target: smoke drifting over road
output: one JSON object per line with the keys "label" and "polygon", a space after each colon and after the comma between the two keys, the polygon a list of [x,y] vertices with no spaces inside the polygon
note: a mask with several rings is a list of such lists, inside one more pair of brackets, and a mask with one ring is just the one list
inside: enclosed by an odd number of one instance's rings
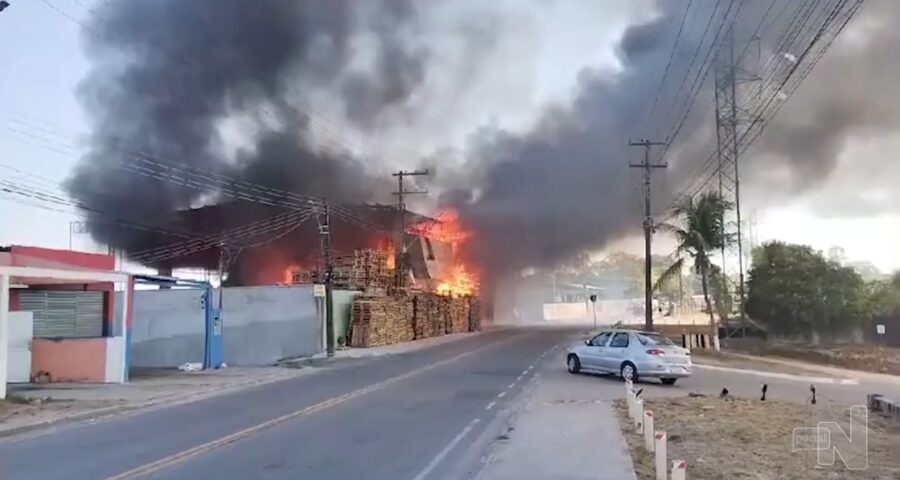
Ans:
{"label": "smoke drifting over road", "polygon": [[[524,10],[540,16],[540,7],[523,9],[505,1],[486,8],[479,17],[495,20],[488,28],[474,20],[455,30],[458,62],[447,62],[438,54],[449,47],[433,41],[425,17],[446,10],[451,3],[399,1],[159,0],[151,2],[105,2],[97,11],[86,46],[94,66],[80,94],[93,123],[91,149],[68,184],[73,197],[125,219],[159,222],[176,210],[217,200],[216,191],[200,192],[123,172],[118,166],[128,152],[141,151],[269,186],[346,202],[373,201],[392,189],[382,184],[387,163],[309,146],[313,120],[302,113],[310,100],[329,97],[354,129],[369,131],[414,124],[434,102],[460,98],[480,76],[504,68],[515,69],[516,58],[492,65],[489,52],[504,45],[503,36],[522,33],[504,27],[503,18],[518,26]],[[489,272],[498,275],[529,266],[549,265],[640,228],[628,162],[642,159],[643,151],[627,147],[627,140],[643,137],[662,140],[683,114],[695,70],[691,70],[683,90],[675,90],[685,73],[705,60],[711,40],[725,34],[718,20],[737,16],[736,38],[746,38],[766,13],[765,2],[695,2],[684,26],[665,87],[652,114],[648,114],[684,13],[682,2],[657,2],[658,17],[627,28],[615,49],[619,64],[582,70],[569,103],[546,108],[529,129],[462,125],[472,132],[467,145],[447,145],[451,151],[419,151],[421,162],[437,166],[443,203],[454,206],[475,233],[470,255]],[[826,177],[849,136],[890,131],[897,125],[897,34],[889,20],[898,17],[896,6],[886,1],[861,12],[859,38],[822,62],[824,72],[814,72],[748,157],[748,179],[769,181],[752,166],[778,164],[791,187],[812,185]],[[669,187],[678,183],[711,152],[711,117],[702,118],[713,98],[709,82],[697,84],[697,102],[678,141],[670,149]],[[142,233],[96,220],[89,225],[95,238],[121,248],[139,240]],[[435,84],[443,85],[439,96],[423,96]],[[244,141],[235,148],[228,140],[237,133]],[[693,131],[689,125],[703,120],[705,125]],[[777,18],[774,30],[790,19]],[[774,13],[789,1],[778,0]],[[580,8],[599,8],[587,1]]]}

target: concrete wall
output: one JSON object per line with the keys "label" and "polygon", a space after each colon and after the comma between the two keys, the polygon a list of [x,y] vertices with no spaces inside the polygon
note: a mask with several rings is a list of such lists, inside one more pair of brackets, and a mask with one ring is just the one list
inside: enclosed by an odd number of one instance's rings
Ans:
{"label": "concrete wall", "polygon": [[53,382],[96,382],[100,383],[108,381],[107,376],[107,338],[82,338],[52,339],[34,338],[32,344],[32,361],[31,368],[33,376],[41,372],[49,373]]}
{"label": "concrete wall", "polygon": [[237,287],[225,289],[223,308],[224,312],[224,359],[230,365],[252,366],[270,364],[282,358],[309,355],[319,352],[321,332],[316,312],[316,306],[312,286],[267,286],[263,287]]}
{"label": "concrete wall", "polygon": [[[226,287],[223,299],[224,361],[231,366],[251,366],[266,365],[286,357],[310,355],[319,351],[321,333],[311,286]],[[143,290],[135,292],[131,338],[131,367],[172,367],[188,362],[202,362],[203,348],[204,314],[202,300],[202,291],[193,289],[173,289],[169,290]]]}

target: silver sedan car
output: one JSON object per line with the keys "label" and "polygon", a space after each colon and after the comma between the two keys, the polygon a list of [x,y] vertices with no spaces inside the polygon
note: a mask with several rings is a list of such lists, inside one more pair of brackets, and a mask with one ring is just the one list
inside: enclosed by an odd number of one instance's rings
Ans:
{"label": "silver sedan car", "polygon": [[692,366],[689,350],[676,345],[664,336],[657,333],[632,330],[615,329],[601,332],[586,340],[570,345],[566,351],[567,370],[574,374],[583,371],[598,373],[615,374],[636,382],[639,377],[659,378],[663,384],[672,385],[680,378],[691,376]]}

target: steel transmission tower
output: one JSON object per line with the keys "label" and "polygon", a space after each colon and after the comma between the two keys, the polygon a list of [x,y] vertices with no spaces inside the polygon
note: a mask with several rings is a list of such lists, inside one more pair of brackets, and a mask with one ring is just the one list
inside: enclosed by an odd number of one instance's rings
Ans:
{"label": "steel transmission tower", "polygon": [[[739,302],[738,309],[740,315],[742,335],[745,334],[745,313],[744,244],[742,236],[739,161],[739,153],[743,148],[741,134],[759,120],[752,114],[753,106],[761,95],[761,82],[758,74],[760,49],[759,39],[750,39],[740,55],[736,57],[733,29],[729,28],[715,58],[715,96],[719,194],[734,206],[734,211],[723,219],[724,234],[734,234],[736,238],[736,251],[722,249],[722,273],[725,279],[724,286],[726,296],[735,294]],[[746,53],[754,53],[756,62],[751,69],[746,68],[743,61]],[[737,276],[736,293],[729,288],[727,278]]]}

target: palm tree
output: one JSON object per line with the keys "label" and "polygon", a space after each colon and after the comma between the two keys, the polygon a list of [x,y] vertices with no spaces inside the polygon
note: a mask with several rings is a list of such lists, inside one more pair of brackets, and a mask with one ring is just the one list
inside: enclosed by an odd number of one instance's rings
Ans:
{"label": "palm tree", "polygon": [[718,334],[710,294],[710,280],[718,277],[720,269],[710,261],[712,255],[736,241],[734,235],[726,232],[724,228],[724,218],[729,211],[733,209],[733,205],[715,192],[706,192],[696,199],[687,198],[675,204],[671,211],[674,223],[663,223],[658,226],[674,236],[677,243],[675,255],[676,261],[660,276],[655,285],[654,290],[676,275],[680,275],[688,256],[693,262],[693,269],[701,278],[702,290],[714,335]]}

